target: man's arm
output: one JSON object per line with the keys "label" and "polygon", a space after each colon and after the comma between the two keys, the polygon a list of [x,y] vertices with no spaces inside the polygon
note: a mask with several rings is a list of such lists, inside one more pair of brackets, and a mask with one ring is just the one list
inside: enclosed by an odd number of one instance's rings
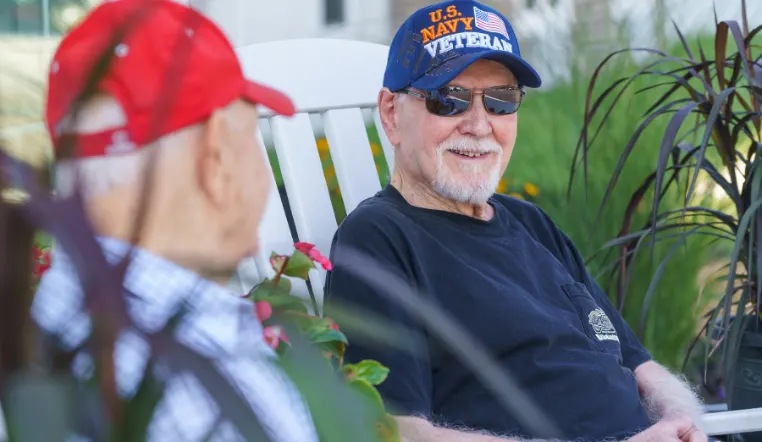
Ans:
{"label": "man's arm", "polygon": [[545,219],[554,228],[560,256],[567,264],[570,271],[578,281],[583,282],[612,322],[619,334],[623,365],[633,371],[640,393],[651,421],[659,423],[630,440],[634,440],[665,423],[668,427],[668,433],[671,437],[673,428],[668,425],[678,423],[677,427],[683,441],[704,442],[708,439],[700,430],[702,409],[701,402],[688,384],[651,359],[651,355],[643,346],[635,334],[587,270],[582,256],[569,237],[558,228],[549,216],[537,208]]}
{"label": "man's arm", "polygon": [[[454,429],[438,427],[421,418],[408,416],[404,417],[396,416],[396,420],[401,438],[401,442],[561,442],[556,440],[521,439],[488,434],[483,432],[471,432],[461,429]],[[642,432],[631,437],[625,442],[706,442],[706,436],[701,433],[693,426],[691,420],[684,416],[679,416],[674,419],[661,421]]]}
{"label": "man's arm", "polygon": [[639,391],[651,420],[655,421],[683,416],[689,417],[695,425],[699,426],[703,412],[702,404],[697,394],[684,379],[673,374],[664,367],[653,361],[647,361],[637,367],[634,371]]}
{"label": "man's arm", "polygon": [[515,442],[519,442],[519,439],[511,439],[489,434],[484,432],[474,432],[462,429],[447,428],[436,426],[423,418],[408,416],[397,416],[395,419],[398,425],[399,430],[402,442],[507,442],[511,441]]}

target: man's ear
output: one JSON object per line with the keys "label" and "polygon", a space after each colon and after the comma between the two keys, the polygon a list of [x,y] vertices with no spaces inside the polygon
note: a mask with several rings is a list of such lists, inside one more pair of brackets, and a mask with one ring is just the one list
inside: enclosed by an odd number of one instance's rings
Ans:
{"label": "man's ear", "polygon": [[399,111],[398,102],[396,99],[396,94],[392,93],[387,87],[380,90],[378,97],[378,106],[381,122],[388,139],[393,146],[399,147],[398,120],[397,116]]}
{"label": "man's ear", "polygon": [[229,204],[233,198],[231,186],[234,178],[232,169],[234,153],[231,151],[229,125],[227,121],[224,109],[215,109],[204,126],[202,135],[197,164],[197,175],[202,193],[213,206],[221,208]]}

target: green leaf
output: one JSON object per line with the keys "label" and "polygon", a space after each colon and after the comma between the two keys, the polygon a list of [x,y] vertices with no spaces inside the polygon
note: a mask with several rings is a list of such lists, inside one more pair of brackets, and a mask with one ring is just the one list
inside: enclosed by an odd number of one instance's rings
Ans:
{"label": "green leaf", "polygon": [[296,250],[288,260],[283,273],[288,276],[300,278],[306,280],[308,279],[308,272],[315,267],[313,261],[305,254]]}
{"label": "green leaf", "polygon": [[312,328],[316,328],[320,326],[320,324],[325,324],[326,319],[308,314],[308,313],[292,311],[286,311],[281,313],[281,319],[294,324],[299,330],[304,331],[308,330]]}
{"label": "green leaf", "polygon": [[373,411],[377,412],[377,417],[380,418],[385,414],[385,407],[382,399],[375,387],[365,380],[359,379],[355,379],[348,382],[349,387],[361,396],[371,406]]}
{"label": "green leaf", "polygon": [[380,414],[375,407],[371,407],[372,401],[364,400],[364,396],[357,393],[361,388],[351,388],[344,378],[338,374],[333,366],[315,346],[311,345],[298,333],[292,337],[293,346],[285,357],[280,359],[279,363],[299,391],[310,410],[321,441],[344,442],[373,441],[377,439],[375,425]]}
{"label": "green leaf", "polygon": [[273,252],[271,255],[270,260],[271,267],[272,267],[276,274],[282,273],[283,267],[287,260],[289,256],[281,255],[277,254]]}
{"label": "green leaf", "polygon": [[289,295],[291,291],[291,282],[286,278],[280,278],[276,285],[274,281],[268,278],[263,281],[252,289],[249,294],[249,298],[257,301],[270,300],[272,297]]}
{"label": "green leaf", "polygon": [[385,414],[377,423],[377,429],[379,433],[380,440],[383,442],[398,442],[401,440],[397,423],[393,417],[389,414]]}
{"label": "green leaf", "polygon": [[308,310],[303,299],[293,295],[278,293],[267,298],[268,301],[273,309],[280,309],[288,311],[297,311],[303,313],[307,313]]}
{"label": "green leaf", "polygon": [[[713,103],[705,124],[706,124],[705,130],[700,149],[697,158],[697,164],[702,165],[705,160],[705,153],[709,143],[709,140],[716,126],[717,120],[720,116],[722,105],[726,100],[729,95],[735,91],[735,87],[729,87],[716,96]],[[698,175],[702,167],[695,167],[692,178],[690,182],[690,186],[685,199],[687,206],[693,194],[698,180]],[[732,150],[731,152],[725,152],[728,159],[733,155]],[[719,148],[725,147],[721,142]]]}
{"label": "green leaf", "polygon": [[42,249],[50,249],[53,245],[53,239],[51,235],[44,231],[35,231],[34,242],[35,244]]}
{"label": "green leaf", "polygon": [[379,385],[388,377],[389,369],[378,362],[374,360],[364,360],[356,364],[345,364],[343,367],[344,373],[351,379],[359,379],[364,380],[373,385]]}
{"label": "green leaf", "polygon": [[308,334],[311,341],[315,343],[332,342],[340,342],[344,344],[348,344],[348,341],[345,335],[341,332],[330,327],[326,328],[323,324],[320,324],[315,327],[313,327],[308,330]]}
{"label": "green leaf", "polygon": [[331,354],[331,355],[335,357],[339,360],[343,359],[346,347],[346,344],[336,341],[327,342],[319,343],[318,346],[320,349]]}

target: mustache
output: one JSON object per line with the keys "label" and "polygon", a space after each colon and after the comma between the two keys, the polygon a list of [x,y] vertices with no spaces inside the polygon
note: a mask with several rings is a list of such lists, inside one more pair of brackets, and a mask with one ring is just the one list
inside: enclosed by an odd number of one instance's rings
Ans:
{"label": "mustache", "polygon": [[482,138],[480,139],[472,137],[459,137],[457,138],[450,138],[440,143],[437,150],[440,154],[446,151],[453,151],[484,154],[489,153],[502,153],[502,146],[492,139]]}

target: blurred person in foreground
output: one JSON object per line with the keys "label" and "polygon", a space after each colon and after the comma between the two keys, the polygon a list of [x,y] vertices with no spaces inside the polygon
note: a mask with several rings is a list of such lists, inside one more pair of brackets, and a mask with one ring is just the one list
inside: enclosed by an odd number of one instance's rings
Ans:
{"label": "blurred person in foreground", "polygon": [[[583,259],[569,238],[535,205],[494,192],[510,159],[516,139],[519,107],[526,89],[541,86],[540,75],[521,57],[516,36],[508,21],[496,9],[471,1],[449,1],[421,8],[405,21],[393,39],[378,103],[383,127],[396,152],[391,184],[358,206],[342,223],[334,238],[331,256],[334,267],[326,282],[327,305],[340,302],[346,307],[359,307],[427,336],[420,322],[376,288],[353,276],[351,258],[343,259],[343,247],[365,253],[457,319],[517,380],[519,384],[568,440],[666,440],[700,442],[707,438],[697,427],[703,409],[691,387],[654,361],[584,267]],[[409,441],[476,442],[523,439],[531,436],[458,359],[441,343],[428,336],[425,351],[417,354],[361,343],[350,334],[345,362],[374,358],[391,369],[387,380],[378,387],[400,425],[402,435]]]}
{"label": "blurred person in foreground", "polygon": [[[76,137],[73,158],[57,158],[55,184],[59,197],[72,196],[79,179],[87,213],[106,257],[114,264],[125,256],[136,228],[141,230],[123,283],[133,327],[122,332],[115,346],[117,392],[126,397],[134,394],[143,374],[150,349],[142,334],[161,330],[181,308],[186,310],[174,333],[178,341],[210,359],[248,403],[271,441],[306,442],[318,441],[310,413],[297,390],[276,365],[276,354],[266,346],[251,304],[224,287],[241,260],[257,251],[257,232],[268,194],[268,169],[256,136],[259,103],[285,116],[294,114],[293,103],[283,94],[245,79],[232,46],[215,25],[193,10],[169,0],[122,0],[102,3],[61,41],[50,67],[46,119],[58,157],[64,137]],[[190,372],[167,379],[164,394],[149,424],[147,441],[242,441],[241,434],[220,411],[212,396]],[[36,322],[68,352],[82,346],[92,328],[90,318],[82,308],[83,292],[69,251],[57,249],[35,296],[32,313]],[[76,117],[70,114],[75,99],[103,53],[109,50],[117,30],[122,33],[108,66],[92,93],[85,97]],[[93,368],[90,358],[83,352],[74,361],[74,373],[84,377]],[[140,204],[147,204],[145,224],[136,225]]]}

